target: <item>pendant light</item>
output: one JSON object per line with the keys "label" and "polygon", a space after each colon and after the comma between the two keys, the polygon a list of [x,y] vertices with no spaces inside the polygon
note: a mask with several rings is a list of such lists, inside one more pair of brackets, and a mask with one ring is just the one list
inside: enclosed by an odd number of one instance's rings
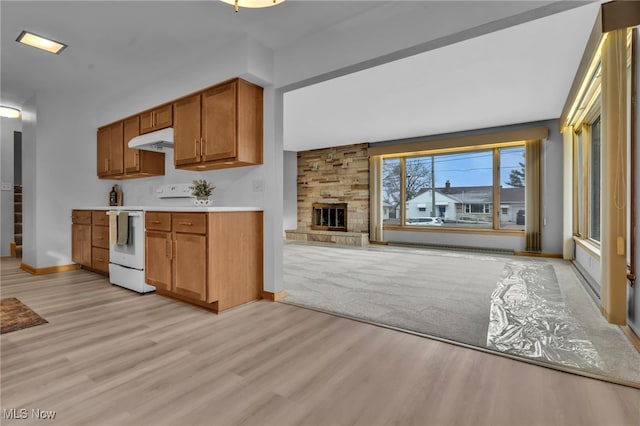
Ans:
{"label": "pendant light", "polygon": [[261,8],[273,6],[284,2],[286,0],[220,0],[225,3],[234,5],[235,11],[237,13],[240,7],[253,8]]}

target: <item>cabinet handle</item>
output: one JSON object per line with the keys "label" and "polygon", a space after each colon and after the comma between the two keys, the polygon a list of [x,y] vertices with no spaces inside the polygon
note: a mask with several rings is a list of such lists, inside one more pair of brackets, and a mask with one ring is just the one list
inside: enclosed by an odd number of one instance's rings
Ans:
{"label": "cabinet handle", "polygon": [[96,261],[101,262],[105,261],[104,260],[104,258],[96,258]]}
{"label": "cabinet handle", "polygon": [[152,111],[151,113],[152,117],[151,115],[151,120],[152,126],[155,126],[156,124],[156,116],[154,111]]}
{"label": "cabinet handle", "polygon": [[105,162],[104,160],[105,166],[105,171],[108,171],[108,162],[109,160],[105,158]]}
{"label": "cabinet handle", "polygon": [[191,226],[193,226],[193,223],[189,222],[179,222],[180,225]]}
{"label": "cabinet handle", "polygon": [[195,154],[197,158],[200,154],[199,147],[199,143],[198,138],[196,138],[194,139],[195,145]]}
{"label": "cabinet handle", "polygon": [[155,224],[159,224],[162,222],[158,220],[154,220],[152,221],[151,222],[151,223]]}
{"label": "cabinet handle", "polygon": [[202,138],[200,138],[200,147],[201,153],[203,156],[206,155],[206,144],[204,144],[204,139]]}
{"label": "cabinet handle", "polygon": [[172,241],[170,240],[166,240],[166,244],[165,249],[166,255],[170,260],[173,259]]}

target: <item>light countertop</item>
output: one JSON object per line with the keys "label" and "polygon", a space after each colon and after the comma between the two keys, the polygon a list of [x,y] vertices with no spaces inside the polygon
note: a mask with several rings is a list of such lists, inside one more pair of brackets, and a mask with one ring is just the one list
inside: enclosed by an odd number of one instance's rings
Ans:
{"label": "light countertop", "polygon": [[126,210],[155,211],[178,212],[235,212],[258,211],[263,211],[263,209],[258,207],[233,207],[211,206],[113,206],[109,207],[105,206],[85,206],[74,208],[74,210],[102,210],[106,211],[111,210],[121,211]]}

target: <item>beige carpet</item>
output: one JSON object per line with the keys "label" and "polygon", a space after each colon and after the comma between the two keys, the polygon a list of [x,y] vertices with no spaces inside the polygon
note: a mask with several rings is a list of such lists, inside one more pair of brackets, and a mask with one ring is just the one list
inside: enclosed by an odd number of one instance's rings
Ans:
{"label": "beige carpet", "polygon": [[[570,263],[557,259],[544,259],[428,249],[384,246],[370,246],[366,249],[343,247],[328,244],[287,242],[284,249],[284,288],[287,294],[284,302],[438,337],[587,373],[640,384],[640,355],[617,326],[610,325],[601,316],[575,274]],[[506,296],[509,327],[496,328],[497,312],[505,312],[505,306],[496,306],[496,295],[505,283],[513,284],[513,269],[522,269],[520,291],[528,297],[514,300],[513,287]],[[527,306],[531,315],[522,312],[514,316],[520,305]],[[488,333],[492,321],[493,334]]]}

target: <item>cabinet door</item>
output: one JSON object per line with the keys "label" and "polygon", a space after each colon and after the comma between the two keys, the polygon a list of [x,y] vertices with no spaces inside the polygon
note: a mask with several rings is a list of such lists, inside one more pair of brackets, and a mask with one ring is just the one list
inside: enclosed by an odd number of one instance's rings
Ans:
{"label": "cabinet door", "polygon": [[202,301],[206,301],[206,292],[207,284],[206,277],[207,268],[206,261],[207,257],[206,236],[202,235],[174,233],[173,266],[173,292],[191,298]]}
{"label": "cabinet door", "polygon": [[109,248],[109,226],[104,226],[92,225],[92,246],[107,249]]}
{"label": "cabinet door", "polygon": [[91,225],[79,224],[72,224],[72,259],[74,262],[84,266],[91,267],[92,254],[91,247]]}
{"label": "cabinet door", "polygon": [[201,160],[200,135],[201,137],[201,98],[199,94],[179,100],[174,103],[174,163],[176,166],[181,165],[199,163]]}
{"label": "cabinet door", "polygon": [[173,123],[173,113],[172,115],[173,108],[172,104],[168,104],[158,108],[153,111],[154,126],[154,130],[165,129],[163,128],[171,127]]}
{"label": "cabinet door", "polygon": [[172,104],[167,104],[149,111],[144,112],[139,115],[140,121],[140,125],[139,130],[141,134],[169,127],[173,124],[173,116],[172,112],[173,108]]}
{"label": "cabinet door", "polygon": [[139,120],[139,116],[135,116],[124,120],[123,126],[124,142],[124,167],[126,173],[135,173],[140,171],[140,151],[137,149],[132,149],[128,147],[129,141],[140,134],[139,129],[140,125]]}
{"label": "cabinet door", "polygon": [[232,159],[236,158],[236,153],[237,145],[236,141],[237,131],[236,101],[237,87],[237,82],[233,81],[213,88],[204,92],[202,96],[202,157],[204,162],[208,161]]}
{"label": "cabinet door", "polygon": [[109,250],[104,248],[92,247],[92,268],[97,271],[108,273],[109,271]]}
{"label": "cabinet door", "polygon": [[153,111],[146,111],[148,112],[141,113],[139,116],[140,123],[139,124],[139,130],[141,134],[143,134],[149,132],[153,130]]}
{"label": "cabinet door", "polygon": [[154,232],[145,232],[145,281],[150,284],[156,286],[157,289],[166,290],[171,290],[171,252],[172,246],[171,233],[165,232]]}
{"label": "cabinet door", "polygon": [[105,176],[109,174],[109,158],[110,132],[108,127],[98,129],[97,138],[97,175],[100,177]]}
{"label": "cabinet door", "polygon": [[109,127],[110,144],[109,145],[109,175],[120,175],[124,174],[123,151],[124,146],[123,131],[123,122],[121,121],[114,124]]}

